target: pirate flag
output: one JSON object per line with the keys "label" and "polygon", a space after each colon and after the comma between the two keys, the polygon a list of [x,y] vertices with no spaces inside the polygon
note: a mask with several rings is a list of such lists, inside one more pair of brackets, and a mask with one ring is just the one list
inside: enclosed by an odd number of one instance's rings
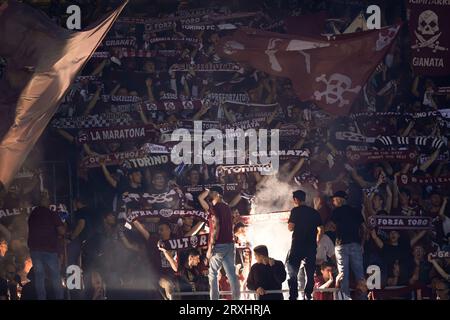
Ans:
{"label": "pirate flag", "polygon": [[0,84],[0,185],[8,186],[54,114],[57,107],[77,75],[100,43],[126,4],[127,0],[102,21],[82,32],[73,32],[59,27],[43,13],[25,4],[12,0],[0,3],[0,55],[6,62]]}
{"label": "pirate flag", "polygon": [[230,36],[222,37],[216,48],[217,53],[223,58],[235,61],[247,63],[254,68],[276,76],[290,78],[297,94],[304,101],[309,100],[314,102],[325,111],[334,115],[347,115],[353,103],[358,96],[366,82],[389,49],[398,33],[400,24],[382,29],[338,36],[318,36],[313,38],[297,35],[280,34],[247,28],[240,28]]}

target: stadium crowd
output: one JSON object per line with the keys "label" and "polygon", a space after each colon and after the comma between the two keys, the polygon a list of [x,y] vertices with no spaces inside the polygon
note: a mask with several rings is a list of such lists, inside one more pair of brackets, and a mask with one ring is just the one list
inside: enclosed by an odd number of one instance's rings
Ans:
{"label": "stadium crowd", "polygon": [[[447,120],[433,112],[447,108],[450,95],[439,91],[440,87],[449,86],[448,79],[417,76],[412,73],[409,61],[410,41],[406,26],[402,28],[392,47],[367,83],[348,116],[335,117],[325,113],[312,102],[298,100],[289,79],[275,77],[243,65],[236,69],[215,53],[215,46],[221,37],[242,26],[284,33],[283,18],[327,11],[329,18],[324,32],[344,31],[367,5],[366,1],[200,1],[139,1],[127,7],[71,89],[46,132],[46,154],[54,153],[73,164],[75,179],[77,196],[54,213],[50,209],[54,198],[44,176],[33,162],[0,197],[0,299],[209,299],[210,283],[218,282],[220,291],[233,291],[222,297],[229,299],[239,297],[236,291],[255,291],[260,299],[282,299],[283,295],[268,290],[281,290],[287,280],[290,299],[308,299],[321,300],[344,299],[449,299],[450,263],[450,207],[448,203],[450,159],[447,143],[449,132]],[[170,133],[177,128],[191,128],[195,119],[213,128],[280,129],[280,150],[301,150],[292,156],[282,157],[276,177],[263,176],[258,172],[218,173],[215,165],[173,164],[170,160]],[[264,244],[250,244],[246,235],[252,214],[258,214],[258,197],[261,190],[287,186],[288,193],[268,200],[273,211],[288,211],[295,205],[289,218],[284,220],[286,234],[295,233],[290,255],[299,243],[315,248],[284,261],[273,259]],[[214,223],[196,214],[175,214],[176,209],[185,212],[208,212],[212,207],[231,219],[229,224],[221,221],[219,234],[228,231],[215,246],[232,243],[232,260],[214,261],[201,236],[214,233]],[[369,1],[381,5],[383,27],[407,19],[402,1]],[[81,5],[84,26],[115,4],[111,1],[72,1]],[[58,23],[64,25],[65,9],[69,2],[49,1],[41,8]],[[79,265],[83,271],[81,288],[66,290],[72,281],[65,271],[70,265]],[[367,288],[366,269],[374,265],[380,268],[380,289]],[[129,139],[123,138],[123,128],[145,128],[145,140],[129,134]],[[378,138],[382,136],[408,139],[409,144],[378,139],[376,143],[361,142],[360,137]],[[308,224],[319,227],[317,241],[299,240],[300,235],[311,233]],[[407,227],[388,222],[389,216],[395,221],[427,222],[427,227]],[[138,210],[157,213],[136,219],[129,219],[131,213]],[[101,131],[96,141],[95,130],[119,130],[117,134],[106,138]],[[180,293],[202,292],[197,295],[184,296]],[[426,144],[415,137],[428,137]],[[256,296],[241,294],[241,298]]]}

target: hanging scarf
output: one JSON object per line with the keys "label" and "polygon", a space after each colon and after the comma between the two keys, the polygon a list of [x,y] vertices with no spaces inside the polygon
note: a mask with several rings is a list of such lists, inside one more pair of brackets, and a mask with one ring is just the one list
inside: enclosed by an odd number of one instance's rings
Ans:
{"label": "hanging scarf", "polygon": [[369,217],[368,222],[370,227],[374,228],[376,227],[380,229],[408,230],[424,230],[432,228],[431,217],[420,217],[412,216],[408,217],[402,216],[379,216],[377,215]]}
{"label": "hanging scarf", "polygon": [[209,234],[202,234],[200,235],[195,235],[188,237],[186,237],[171,239],[162,242],[162,246],[167,250],[182,250],[192,248],[194,249],[202,247],[206,247],[208,246]]}
{"label": "hanging scarf", "polygon": [[84,130],[80,131],[77,137],[77,142],[81,144],[92,142],[115,142],[135,140],[149,140],[156,137],[159,133],[155,129],[153,125],[143,125],[141,126],[133,126],[110,128],[104,128]]}
{"label": "hanging scarf", "polygon": [[132,120],[129,114],[123,113],[105,113],[69,118],[55,118],[51,123],[54,128],[66,129],[87,128],[99,128],[106,127],[123,126],[130,125]]}
{"label": "hanging scarf", "polygon": [[203,221],[208,221],[209,217],[209,213],[207,212],[196,210],[174,209],[161,209],[157,210],[134,210],[130,212],[127,216],[126,220],[130,223],[137,219],[148,217],[157,217],[166,219],[173,218],[192,217],[197,218]]}

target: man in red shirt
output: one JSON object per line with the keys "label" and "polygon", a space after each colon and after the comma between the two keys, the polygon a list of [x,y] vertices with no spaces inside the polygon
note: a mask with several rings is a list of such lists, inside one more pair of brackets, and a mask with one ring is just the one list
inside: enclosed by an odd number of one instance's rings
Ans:
{"label": "man in red shirt", "polygon": [[[218,186],[213,186],[210,191],[207,189],[200,194],[198,198],[203,209],[210,212],[210,219],[209,223],[210,233],[210,238],[208,244],[207,257],[209,261],[209,272],[210,296],[211,300],[219,300],[218,279],[217,281],[218,273],[223,266],[230,283],[233,296],[233,300],[239,300],[240,294],[239,282],[235,272],[235,250],[233,234],[233,230],[232,215],[230,207],[223,201],[223,189]],[[210,203],[205,199],[209,197]]]}
{"label": "man in red shirt", "polygon": [[41,201],[40,206],[36,207],[31,213],[28,220],[29,229],[28,244],[32,261],[35,278],[34,280],[36,289],[37,300],[46,300],[45,277],[45,266],[47,266],[50,272],[50,277],[55,295],[55,299],[59,300],[63,300],[63,290],[61,286],[61,281],[58,254],[58,237],[65,234],[65,227],[62,221],[56,212],[50,211],[49,206],[50,202],[47,194],[43,193],[41,197]]}

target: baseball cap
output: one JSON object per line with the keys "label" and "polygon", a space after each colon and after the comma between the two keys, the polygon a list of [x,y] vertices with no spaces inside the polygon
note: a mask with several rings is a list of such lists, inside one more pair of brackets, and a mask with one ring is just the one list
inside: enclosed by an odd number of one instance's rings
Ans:
{"label": "baseball cap", "polygon": [[347,199],[347,193],[344,191],[338,191],[334,193],[332,197],[333,198],[337,197],[345,199]]}

